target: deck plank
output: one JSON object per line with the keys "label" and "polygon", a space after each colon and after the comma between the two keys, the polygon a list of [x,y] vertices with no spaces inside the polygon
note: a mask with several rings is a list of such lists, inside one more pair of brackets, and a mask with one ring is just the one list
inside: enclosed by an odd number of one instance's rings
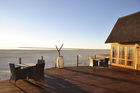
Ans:
{"label": "deck plank", "polygon": [[100,68],[82,67],[67,67],[63,69],[54,68],[50,68],[45,70],[45,78],[44,82],[39,82],[31,80],[18,80],[16,86],[11,83],[10,84],[8,80],[2,81],[0,81],[0,93],[139,93],[140,85],[140,74],[135,74],[134,71],[126,71],[125,69],[115,68],[114,67],[108,68]]}

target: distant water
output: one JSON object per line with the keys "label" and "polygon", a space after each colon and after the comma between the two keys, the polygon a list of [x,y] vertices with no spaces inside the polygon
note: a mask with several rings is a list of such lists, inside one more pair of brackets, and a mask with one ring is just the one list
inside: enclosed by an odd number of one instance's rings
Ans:
{"label": "distant water", "polygon": [[[45,60],[45,68],[50,68],[55,66],[56,59],[58,55],[57,51],[55,50],[0,50],[0,80],[4,80],[9,79],[10,75],[9,67],[8,62],[11,62],[17,64],[19,61],[19,57],[23,58],[22,59],[22,63],[37,63],[37,60],[41,58],[41,56],[43,56]],[[85,50],[62,50],[62,52],[61,52],[64,58],[64,65],[65,67],[70,66],[76,66],[76,56],[79,55],[79,60],[80,58],[79,62],[81,66],[87,66],[89,64],[88,57],[89,56],[97,54],[108,53],[109,53],[109,50],[96,50],[92,49],[94,50],[89,49],[91,50],[87,50],[83,49]]]}

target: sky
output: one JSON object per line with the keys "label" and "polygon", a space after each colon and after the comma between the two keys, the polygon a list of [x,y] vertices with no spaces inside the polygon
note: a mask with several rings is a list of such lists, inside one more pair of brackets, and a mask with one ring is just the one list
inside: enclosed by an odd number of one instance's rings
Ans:
{"label": "sky", "polygon": [[106,44],[104,43],[106,40],[116,22],[119,17],[124,16],[140,11],[140,0],[0,0],[0,48],[4,48],[27,47],[48,47],[55,48],[55,44],[56,45],[60,46],[63,42],[64,44],[64,48],[74,48],[95,49],[106,49],[110,48],[110,44]]}

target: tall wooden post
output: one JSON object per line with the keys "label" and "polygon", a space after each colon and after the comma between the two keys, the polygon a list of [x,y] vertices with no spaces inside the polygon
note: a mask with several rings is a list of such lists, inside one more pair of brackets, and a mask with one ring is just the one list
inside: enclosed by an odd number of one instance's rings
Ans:
{"label": "tall wooden post", "polygon": [[19,64],[21,64],[21,58],[19,58]]}
{"label": "tall wooden post", "polygon": [[134,45],[136,46],[136,50],[135,48],[136,52],[135,55],[136,53],[135,58],[136,56],[135,61],[135,69],[138,70],[138,66],[139,58],[138,60],[139,56],[139,48],[138,44]]}
{"label": "tall wooden post", "polygon": [[79,64],[79,55],[77,55],[77,68]]}
{"label": "tall wooden post", "polygon": [[43,60],[43,56],[41,56],[41,60]]}
{"label": "tall wooden post", "polygon": [[96,59],[96,55],[94,55],[95,60]]}

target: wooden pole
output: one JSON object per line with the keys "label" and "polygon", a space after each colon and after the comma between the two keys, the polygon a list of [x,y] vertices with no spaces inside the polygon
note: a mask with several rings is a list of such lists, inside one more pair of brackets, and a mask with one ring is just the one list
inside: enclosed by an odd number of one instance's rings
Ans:
{"label": "wooden pole", "polygon": [[19,58],[19,64],[21,64],[21,58]]}
{"label": "wooden pole", "polygon": [[96,55],[94,55],[95,60],[96,59]]}
{"label": "wooden pole", "polygon": [[41,60],[43,60],[43,56],[41,56]]}
{"label": "wooden pole", "polygon": [[79,64],[79,55],[77,55],[77,68]]}

